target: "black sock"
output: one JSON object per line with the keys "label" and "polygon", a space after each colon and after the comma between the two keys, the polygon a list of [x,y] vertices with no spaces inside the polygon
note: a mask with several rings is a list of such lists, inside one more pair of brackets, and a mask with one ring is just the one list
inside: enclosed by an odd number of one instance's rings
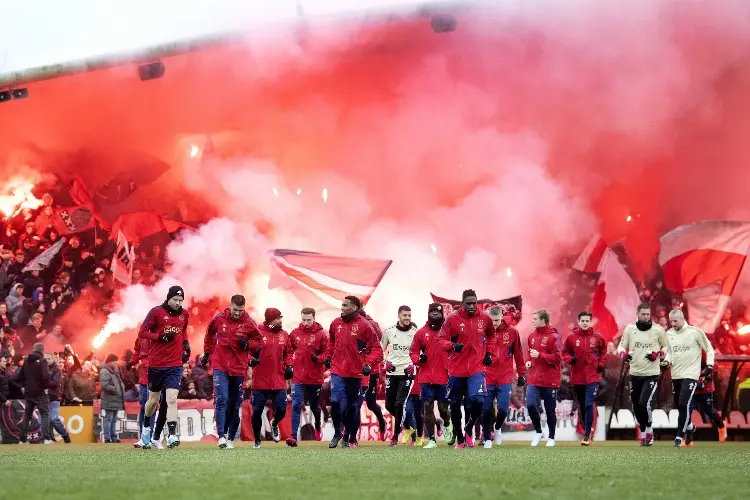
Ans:
{"label": "black sock", "polygon": [[341,435],[341,426],[342,420],[340,402],[332,402],[331,407],[331,417],[333,421],[334,433],[337,437]]}
{"label": "black sock", "polygon": [[498,410],[498,411],[495,423],[495,429],[501,429],[504,422],[507,416],[507,413],[503,410]]}
{"label": "black sock", "polygon": [[177,423],[178,422],[167,422],[167,424],[169,435],[176,435]]}

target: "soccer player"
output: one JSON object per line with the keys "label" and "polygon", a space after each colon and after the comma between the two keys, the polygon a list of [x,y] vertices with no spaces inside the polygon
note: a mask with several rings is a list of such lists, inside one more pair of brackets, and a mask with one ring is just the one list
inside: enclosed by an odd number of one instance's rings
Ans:
{"label": "soccer player", "polygon": [[[678,447],[682,446],[686,433],[691,432],[691,441],[694,428],[690,420],[692,402],[699,378],[712,376],[714,361],[714,350],[706,335],[700,328],[687,324],[683,312],[679,309],[675,309],[670,312],[669,317],[671,327],[667,332],[668,341],[672,351],[671,366],[672,388],[674,396],[674,403],[678,410],[678,426],[674,446]],[[701,357],[703,351],[706,355],[706,367],[701,371]]]}
{"label": "soccer player", "polygon": [[[714,395],[715,389],[712,372],[707,374],[699,379],[692,406],[690,410],[691,416],[693,410],[697,408],[700,413],[709,417],[715,427],[717,428],[719,441],[724,442],[727,436],[727,429],[721,416],[714,406]],[[685,444],[691,447],[692,443],[693,432],[689,429],[686,435],[686,439]],[[706,362],[707,357],[705,352],[702,352],[701,369],[703,372],[708,366]]]}
{"label": "soccer player", "polygon": [[286,413],[287,402],[286,381],[292,379],[294,375],[293,362],[293,354],[289,340],[289,335],[282,327],[282,314],[277,308],[267,308],[264,314],[264,322],[258,327],[262,338],[262,347],[258,357],[252,357],[249,364],[253,367],[252,376],[252,426],[255,440],[254,445],[256,449],[261,447],[262,417],[267,399],[273,401],[273,417],[271,421],[272,437],[274,442],[278,443],[281,439],[278,425],[283,419]]}
{"label": "soccer player", "polygon": [[[495,349],[495,328],[489,316],[477,310],[477,297],[475,292],[470,289],[463,292],[461,307],[447,318],[442,328],[442,335],[451,341],[453,351],[448,357],[449,373],[448,393],[451,404],[451,419],[457,444],[455,449],[462,449],[466,446],[473,447],[472,433],[474,425],[481,417],[483,410],[487,407],[485,403],[486,397],[485,367],[493,364],[492,353]],[[469,409],[466,426],[462,430],[462,407],[464,399],[468,399]]]}
{"label": "soccer player", "polygon": [[143,426],[141,434],[142,448],[148,450],[151,446],[152,417],[156,410],[162,390],[166,388],[167,424],[168,429],[167,448],[173,448],[181,444],[177,435],[177,399],[182,377],[182,364],[190,360],[190,348],[187,336],[189,314],[187,310],[183,310],[184,292],[180,286],[173,286],[169,288],[165,302],[151,309],[140,328],[138,336],[151,341],[148,354],[148,379],[149,397],[145,406]]}
{"label": "soccer player", "polygon": [[594,417],[596,396],[606,361],[606,342],[602,336],[591,328],[592,313],[581,311],[578,315],[578,325],[565,340],[563,351],[563,359],[571,366],[570,373],[570,380],[573,385],[579,407],[579,417],[583,424],[584,435],[581,442],[581,446],[589,446],[591,439],[591,430]]}
{"label": "soccer player", "polygon": [[233,295],[230,301],[229,307],[214,317],[209,324],[204,337],[204,353],[200,360],[200,365],[205,368],[210,360],[213,370],[214,396],[216,428],[219,438],[218,445],[220,449],[234,448],[234,438],[239,428],[243,386],[251,353],[257,353],[263,346],[263,339],[255,322],[245,310],[246,301],[244,295]]}
{"label": "soccer player", "polygon": [[[366,383],[366,389],[364,392],[364,401],[367,405],[367,407],[375,416],[378,421],[379,431],[379,437],[381,441],[385,441],[386,423],[381,407],[377,402],[377,384],[380,377],[382,364],[377,365],[372,367],[373,371],[366,382],[363,379],[363,384]],[[370,324],[374,331],[379,342],[382,340],[383,334],[380,325],[375,321],[362,309],[360,313]]]}
{"label": "soccer player", "polygon": [[672,354],[665,330],[657,324],[651,322],[651,309],[649,304],[643,303],[638,306],[637,311],[638,318],[636,322],[626,326],[617,350],[623,360],[630,364],[631,401],[641,434],[640,446],[653,446],[654,436],[652,425],[652,399],[658,388],[658,380],[661,368],[667,366],[671,361]]}
{"label": "soccer player", "polygon": [[301,324],[290,333],[290,344],[294,357],[293,371],[294,375],[291,388],[292,402],[291,427],[292,435],[286,442],[289,447],[296,447],[301,412],[303,407],[304,401],[308,401],[314,419],[315,437],[318,442],[321,438],[321,432],[320,397],[324,376],[325,369],[323,355],[327,348],[328,339],[322,326],[315,321],[316,310],[312,308],[306,307],[301,310]]}
{"label": "soccer player", "polygon": [[538,446],[543,437],[539,407],[542,401],[547,418],[548,436],[546,447],[555,447],[556,413],[556,393],[560,386],[561,380],[561,362],[562,358],[560,336],[556,329],[549,325],[550,315],[546,309],[534,311],[532,322],[535,329],[528,338],[529,360],[525,363],[528,370],[528,382],[526,400],[527,409],[536,433],[531,442],[532,447]]}
{"label": "soccer player", "polygon": [[511,325],[513,306],[509,305],[504,307],[495,305],[491,307],[488,312],[496,331],[496,346],[493,357],[493,363],[486,370],[488,397],[486,401],[487,407],[483,413],[484,443],[484,448],[491,448],[493,442],[490,434],[492,427],[492,404],[497,401],[497,414],[494,424],[494,443],[498,446],[502,444],[502,426],[510,410],[510,400],[514,371],[518,373],[518,386],[524,386],[526,370],[523,354],[523,349],[519,333],[515,327]]}
{"label": "soccer player", "polygon": [[447,443],[452,439],[452,430],[447,395],[448,373],[448,353],[453,351],[453,344],[444,337],[442,329],[445,320],[442,305],[438,303],[431,303],[428,308],[428,321],[414,336],[410,351],[410,357],[413,363],[419,367],[420,386],[420,395],[424,408],[424,420],[429,441],[423,448],[432,449],[437,447],[435,430],[436,424],[436,418],[434,412],[435,403],[437,402],[438,410],[444,423],[443,435]]}
{"label": "soccer player", "polygon": [[[373,366],[383,361],[383,354],[381,346],[371,325],[360,313],[362,306],[361,300],[355,296],[346,296],[342,302],[341,315],[332,322],[329,329],[329,343],[324,357],[326,366],[330,367],[331,409],[334,431],[334,435],[328,448],[336,448],[345,434],[349,440],[353,434],[356,439],[355,429],[357,416],[356,407],[361,385],[361,376],[370,376]],[[345,415],[344,434],[341,433],[342,419]]]}
{"label": "soccer player", "polygon": [[[386,372],[386,396],[385,405],[388,412],[394,416],[394,427],[390,445],[395,447],[398,442],[398,437],[405,423],[405,416],[406,403],[409,396],[414,379],[414,367],[410,358],[409,353],[417,327],[411,321],[411,309],[404,305],[398,308],[398,320],[396,324],[385,329],[381,341],[381,346],[384,352]],[[415,431],[411,428],[406,429],[408,436],[403,442],[407,442]]]}

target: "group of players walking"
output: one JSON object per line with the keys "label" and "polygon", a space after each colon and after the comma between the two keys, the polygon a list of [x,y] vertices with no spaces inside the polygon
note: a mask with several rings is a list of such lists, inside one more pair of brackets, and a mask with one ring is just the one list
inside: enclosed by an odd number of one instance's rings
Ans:
{"label": "group of players walking", "polygon": [[[277,308],[266,309],[263,324],[257,325],[245,310],[245,297],[235,294],[226,310],[213,318],[206,331],[201,366],[212,364],[219,448],[232,448],[239,424],[243,385],[249,366],[252,370],[252,425],[256,448],[261,448],[262,416],[267,400],[272,402],[271,430],[274,442],[281,441],[279,426],[287,411],[287,382],[291,380],[292,430],[287,446],[296,447],[301,413],[305,400],[309,403],[314,419],[316,440],[321,440],[320,394],[325,371],[330,369],[331,413],[335,433],[328,447],[357,447],[361,405],[365,403],[378,419],[381,440],[385,440],[386,422],[374,394],[381,369],[386,374],[386,408],[395,419],[390,444],[395,446],[402,431],[404,443],[419,435],[418,444],[423,444],[422,429],[426,431],[428,449],[437,447],[435,406],[443,422],[442,430],[445,441],[459,449],[474,446],[472,437],[475,424],[481,422],[485,449],[502,443],[502,426],[509,412],[513,378],[519,387],[526,385],[526,406],[535,431],[530,446],[538,446],[544,437],[539,408],[544,407],[548,427],[546,446],[555,446],[556,414],[556,391],[560,386],[562,361],[569,363],[584,433],[581,445],[590,446],[596,394],[605,365],[606,342],[591,326],[591,313],[583,312],[578,315],[578,326],[562,341],[546,310],[535,310],[525,350],[513,321],[514,306],[500,304],[479,312],[476,292],[465,290],[459,310],[446,317],[440,303],[429,304],[427,323],[419,329],[411,320],[411,310],[407,305],[398,309],[398,323],[383,330],[363,309],[360,299],[350,295],[342,301],[341,315],[331,323],[327,335],[311,308],[302,308],[300,325],[288,333],[282,327],[282,314]],[[703,411],[715,416],[711,399],[714,352],[703,331],[686,323],[681,310],[671,311],[669,332],[650,321],[650,306],[645,304],[638,307],[638,320],[625,328],[617,353],[630,365],[632,400],[643,446],[652,445],[651,402],[658,385],[660,371],[670,369],[679,419],[675,447],[693,440],[690,413],[697,403]],[[167,447],[177,446],[177,397],[182,375],[182,364],[188,360],[191,352],[187,337],[188,312],[182,308],[185,293],[179,286],[172,286],[164,303],[151,310],[140,328],[135,351],[141,362],[141,437],[136,447],[161,446],[158,436],[167,422]],[[417,401],[412,413],[425,416],[414,426],[406,416],[408,405]],[[703,390],[704,397],[696,397],[696,390]],[[153,431],[157,406],[160,412]]]}

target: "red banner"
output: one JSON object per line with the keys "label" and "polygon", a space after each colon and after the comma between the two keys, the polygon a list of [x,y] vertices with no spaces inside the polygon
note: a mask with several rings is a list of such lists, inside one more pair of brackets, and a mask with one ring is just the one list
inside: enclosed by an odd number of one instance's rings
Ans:
{"label": "red banner", "polygon": [[95,227],[95,219],[93,209],[91,205],[84,205],[80,206],[59,208],[55,209],[53,217],[53,225],[60,235],[65,235],[78,233]]}

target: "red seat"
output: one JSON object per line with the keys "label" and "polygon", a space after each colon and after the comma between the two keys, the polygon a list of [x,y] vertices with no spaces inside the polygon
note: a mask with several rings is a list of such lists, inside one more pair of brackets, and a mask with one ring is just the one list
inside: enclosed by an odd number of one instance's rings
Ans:
{"label": "red seat", "polygon": [[737,411],[731,411],[726,425],[729,428],[737,429],[738,428],[748,428],[748,424],[746,422],[745,418],[741,412]]}
{"label": "red seat", "polygon": [[691,417],[691,421],[696,428],[709,428],[713,426],[709,423],[704,422],[701,414],[697,410],[693,410]]}

